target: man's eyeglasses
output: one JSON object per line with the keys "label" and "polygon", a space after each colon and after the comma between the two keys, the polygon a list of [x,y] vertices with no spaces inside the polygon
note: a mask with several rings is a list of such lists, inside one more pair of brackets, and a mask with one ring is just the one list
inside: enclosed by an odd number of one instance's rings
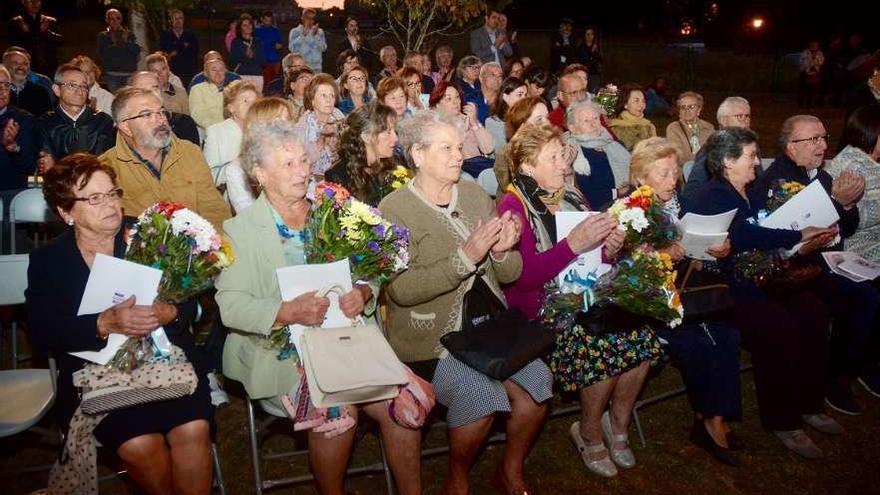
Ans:
{"label": "man's eyeglasses", "polygon": [[687,105],[680,105],[679,107],[681,110],[690,111],[700,108],[700,104],[689,104]]}
{"label": "man's eyeglasses", "polygon": [[89,205],[96,206],[106,203],[108,200],[113,202],[118,201],[123,197],[123,191],[121,188],[117,188],[104,193],[93,193],[86,197],[75,197],[73,201],[87,201]]}
{"label": "man's eyeglasses", "polygon": [[170,113],[166,110],[162,109],[157,111],[145,111],[133,116],[127,118],[122,120],[121,122],[125,122],[133,120],[142,118],[155,119],[165,120],[166,122],[170,122]]}
{"label": "man's eyeglasses", "polygon": [[59,84],[60,87],[64,87],[72,91],[79,91],[88,92],[89,88],[87,85],[82,85],[77,83],[71,82],[65,82]]}
{"label": "man's eyeglasses", "polygon": [[729,116],[736,120],[742,122],[742,121],[746,121],[751,119],[751,115],[749,114],[735,114]]}
{"label": "man's eyeglasses", "polygon": [[790,140],[790,143],[810,142],[814,145],[818,145],[820,140],[827,142],[831,139],[831,135],[827,133],[826,134],[805,138],[793,140]]}

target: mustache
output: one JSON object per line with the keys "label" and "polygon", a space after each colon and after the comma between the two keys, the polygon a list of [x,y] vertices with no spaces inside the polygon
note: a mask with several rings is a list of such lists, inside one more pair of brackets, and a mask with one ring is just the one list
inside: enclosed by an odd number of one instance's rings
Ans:
{"label": "mustache", "polygon": [[165,124],[162,124],[155,129],[154,129],[153,133],[154,135],[165,134],[170,134],[171,130],[169,125]]}

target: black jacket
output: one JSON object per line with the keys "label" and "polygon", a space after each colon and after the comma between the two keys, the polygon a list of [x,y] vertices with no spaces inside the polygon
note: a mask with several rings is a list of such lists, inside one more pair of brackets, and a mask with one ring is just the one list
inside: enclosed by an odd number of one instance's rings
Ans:
{"label": "black jacket", "polygon": [[52,154],[56,161],[74,152],[88,152],[96,155],[100,155],[115,145],[116,133],[112,118],[103,112],[96,112],[87,106],[75,122],[57,106],[55,111],[46,113],[39,118],[36,125],[40,151],[45,151]]}
{"label": "black jacket", "polygon": [[13,120],[20,126],[16,141],[19,147],[18,151],[14,153],[7,151],[5,147],[0,146],[0,190],[10,190],[23,189],[27,187],[27,176],[34,173],[36,162],[36,145],[34,137],[34,118],[26,111],[8,105],[5,112],[0,117],[0,129],[4,128],[8,120]]}
{"label": "black jacket", "polygon": [[37,84],[32,81],[28,80],[19,92],[13,85],[10,95],[10,103],[21,109],[28,111],[32,115],[36,117],[41,116],[52,109],[52,98],[49,90]]}
{"label": "black jacket", "polygon": [[197,146],[201,147],[197,126],[194,120],[188,115],[180,113],[171,112],[171,118],[169,123],[173,132],[177,137],[191,142]]}
{"label": "black jacket", "polygon": [[[32,16],[25,13],[11,19],[8,24],[9,43],[26,49],[31,56],[31,69],[37,72],[45,74],[53,74],[58,64],[57,55],[57,47],[63,40],[62,36],[56,32],[57,22],[55,18],[39,14]],[[45,32],[39,28],[44,21],[48,23],[48,28]]]}

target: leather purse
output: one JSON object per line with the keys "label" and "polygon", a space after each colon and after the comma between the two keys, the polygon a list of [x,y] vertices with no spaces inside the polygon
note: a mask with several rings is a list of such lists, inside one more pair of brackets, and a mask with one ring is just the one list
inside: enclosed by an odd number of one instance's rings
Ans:
{"label": "leather purse", "polygon": [[[463,323],[461,331],[448,333],[440,338],[440,342],[455,358],[476,370],[492,378],[502,381],[510,377],[529,363],[550,353],[555,345],[556,336],[553,332],[546,330],[540,322],[529,320],[517,309],[505,309],[503,305],[485,285],[476,284],[465,296],[465,314],[474,324]],[[479,315],[480,311],[472,309],[479,306],[485,314]]]}
{"label": "leather purse", "polygon": [[[301,339],[301,358],[312,402],[317,408],[323,408],[391,399],[397,396],[401,385],[407,384],[409,380],[403,365],[376,324],[365,324],[362,319],[357,319],[350,327],[336,328],[326,328],[314,327],[305,329]],[[318,297],[323,297],[332,292],[342,295],[344,290],[336,284],[318,291]]]}
{"label": "leather purse", "polygon": [[698,260],[690,260],[685,273],[681,278],[678,288],[680,297],[684,310],[684,322],[697,322],[714,319],[725,316],[727,312],[733,309],[734,304],[728,285],[722,274],[706,269],[702,262]]}

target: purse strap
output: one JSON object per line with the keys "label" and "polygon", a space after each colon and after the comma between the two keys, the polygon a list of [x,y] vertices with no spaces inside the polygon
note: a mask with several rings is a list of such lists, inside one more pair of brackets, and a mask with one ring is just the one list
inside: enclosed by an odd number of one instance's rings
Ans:
{"label": "purse strap", "polygon": [[[327,297],[329,293],[334,293],[341,298],[345,293],[345,289],[341,285],[337,284],[329,284],[316,292],[316,297]],[[364,326],[365,323],[362,317],[359,315],[356,317],[351,319],[352,326]]]}

